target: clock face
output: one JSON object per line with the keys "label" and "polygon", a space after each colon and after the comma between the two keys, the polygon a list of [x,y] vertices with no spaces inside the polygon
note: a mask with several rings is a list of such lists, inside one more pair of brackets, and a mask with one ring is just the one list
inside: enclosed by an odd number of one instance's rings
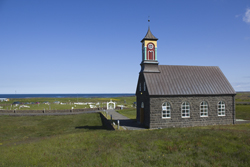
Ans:
{"label": "clock face", "polygon": [[153,47],[153,44],[149,44],[148,47],[149,49],[153,49],[154,45]]}

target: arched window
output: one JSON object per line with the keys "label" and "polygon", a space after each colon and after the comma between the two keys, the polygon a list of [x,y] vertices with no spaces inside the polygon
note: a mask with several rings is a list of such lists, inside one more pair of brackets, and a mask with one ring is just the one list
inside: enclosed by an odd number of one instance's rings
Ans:
{"label": "arched window", "polygon": [[164,104],[163,102],[162,109],[162,118],[171,118],[171,108],[170,103],[166,102]]}
{"label": "arched window", "polygon": [[182,118],[190,118],[190,106],[188,102],[183,102],[181,106],[181,110]]}
{"label": "arched window", "polygon": [[141,108],[144,108],[144,103],[142,102],[141,104]]}
{"label": "arched window", "polygon": [[139,91],[141,91],[141,83],[139,83]]}
{"label": "arched window", "polygon": [[221,100],[218,104],[218,116],[225,116],[225,103],[222,101]]}
{"label": "arched window", "polygon": [[204,101],[200,103],[200,117],[207,117],[208,115],[208,103]]}
{"label": "arched window", "polygon": [[146,91],[146,83],[144,81],[144,91]]}

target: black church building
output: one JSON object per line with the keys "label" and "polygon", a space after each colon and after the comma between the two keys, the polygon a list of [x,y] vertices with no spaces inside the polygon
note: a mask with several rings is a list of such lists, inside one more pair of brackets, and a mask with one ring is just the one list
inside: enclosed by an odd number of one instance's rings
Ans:
{"label": "black church building", "polygon": [[136,92],[137,104],[137,122],[149,128],[185,127],[213,125],[230,124],[235,124],[235,98],[236,92],[218,66],[190,66],[168,65],[159,65],[157,58],[157,38],[153,36],[149,27],[147,34],[142,40],[142,56],[141,69],[138,80]]}

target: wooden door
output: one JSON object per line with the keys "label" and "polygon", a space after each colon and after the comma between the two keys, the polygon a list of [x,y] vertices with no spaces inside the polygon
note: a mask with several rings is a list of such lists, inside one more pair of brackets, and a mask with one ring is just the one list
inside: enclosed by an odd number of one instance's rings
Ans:
{"label": "wooden door", "polygon": [[144,108],[140,108],[140,123],[144,123]]}
{"label": "wooden door", "polygon": [[154,52],[152,51],[148,51],[148,60],[154,60]]}

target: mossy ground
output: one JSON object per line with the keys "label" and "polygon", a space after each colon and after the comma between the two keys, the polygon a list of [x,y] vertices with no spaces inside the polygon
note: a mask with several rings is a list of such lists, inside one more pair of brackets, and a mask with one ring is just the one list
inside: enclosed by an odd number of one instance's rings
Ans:
{"label": "mossy ground", "polygon": [[28,116],[17,117],[5,116],[0,116],[0,166],[178,166],[250,166],[250,124],[200,127],[190,128],[172,128],[157,130],[125,131],[107,131],[102,125],[99,113],[88,114],[61,116],[36,116],[32,117]]}

